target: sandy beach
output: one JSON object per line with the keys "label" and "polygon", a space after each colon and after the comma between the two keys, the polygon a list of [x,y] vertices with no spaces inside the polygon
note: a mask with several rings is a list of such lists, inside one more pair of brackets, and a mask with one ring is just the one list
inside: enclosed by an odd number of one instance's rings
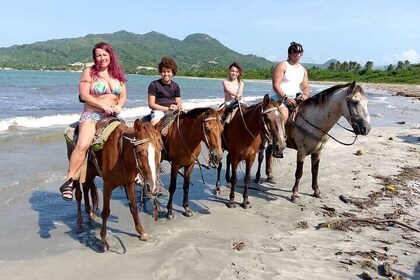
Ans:
{"label": "sandy beach", "polygon": [[[297,203],[292,203],[290,199],[295,163],[295,150],[286,149],[285,158],[275,165],[275,183],[252,184],[250,193],[251,209],[245,210],[239,207],[228,209],[225,205],[229,191],[224,187],[220,198],[212,195],[215,178],[215,170],[204,170],[206,185],[202,185],[198,169],[194,169],[194,178],[190,196],[194,216],[186,219],[180,212],[182,189],[179,184],[175,197],[175,219],[168,222],[163,216],[157,223],[152,220],[150,207],[141,213],[143,225],[153,236],[150,241],[142,242],[136,236],[123,191],[117,189],[113,195],[108,233],[110,251],[99,254],[97,245],[101,220],[89,221],[85,214],[85,230],[81,233],[75,233],[76,203],[62,202],[55,185],[46,190],[50,192],[48,201],[39,201],[36,190],[18,198],[13,205],[2,208],[1,232],[2,246],[0,264],[2,279],[72,279],[76,278],[121,279],[362,279],[362,273],[368,273],[375,279],[386,279],[382,267],[389,265],[393,279],[420,279],[419,249],[420,245],[420,218],[419,212],[420,182],[420,127],[400,127],[402,128],[373,129],[368,136],[360,138],[353,146],[347,147],[330,140],[323,152],[320,169],[319,180],[322,199],[313,198],[310,186],[310,160],[306,161],[300,187],[301,196]],[[392,219],[405,224],[387,223],[358,223],[351,219]],[[319,224],[343,218],[341,223],[317,229]],[[56,212],[54,220],[43,220],[42,212]],[[347,132],[338,132],[340,139],[351,139]],[[236,199],[240,202],[242,189],[238,187]],[[162,209],[166,211],[166,197],[162,197]],[[347,204],[340,200],[340,194],[347,198]],[[242,181],[243,166],[238,173]],[[168,182],[168,173],[162,179]]]}

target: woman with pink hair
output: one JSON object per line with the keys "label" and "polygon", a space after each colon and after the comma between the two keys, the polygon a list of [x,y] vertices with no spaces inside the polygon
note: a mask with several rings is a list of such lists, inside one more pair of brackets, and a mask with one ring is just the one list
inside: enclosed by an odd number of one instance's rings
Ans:
{"label": "woman with pink hair", "polygon": [[64,200],[69,201],[73,200],[73,178],[81,166],[85,158],[86,153],[94,138],[96,122],[108,116],[119,114],[126,101],[126,88],[125,84],[127,80],[123,71],[119,64],[117,56],[113,48],[108,43],[100,42],[94,46],[92,53],[94,64],[93,66],[85,68],[81,76],[79,83],[79,100],[84,103],[84,109],[79,121],[79,133],[77,143],[72,153],[70,158],[67,176],[67,180],[60,188],[61,193]]}

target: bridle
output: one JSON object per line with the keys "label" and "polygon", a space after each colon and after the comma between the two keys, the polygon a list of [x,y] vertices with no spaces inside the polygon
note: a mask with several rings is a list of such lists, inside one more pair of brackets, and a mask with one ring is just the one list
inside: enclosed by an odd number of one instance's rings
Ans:
{"label": "bridle", "polygon": [[272,107],[265,110],[263,110],[263,106],[261,107],[262,115],[262,120],[265,131],[265,135],[268,140],[271,141],[273,140],[271,136],[270,137],[270,132],[268,128],[267,124],[264,118],[264,116],[271,112],[276,111],[278,111],[282,117],[282,115],[281,111],[278,105],[274,106],[276,107]]}
{"label": "bridle", "polygon": [[[349,146],[354,144],[358,137],[358,136],[355,131],[347,128],[343,126],[338,123],[337,124],[344,129],[355,134],[354,140],[350,143],[346,143],[339,140],[327,132],[326,132],[309,121],[299,112],[296,114],[298,115],[307,123],[331,138],[335,141],[343,145]],[[346,97],[347,109],[348,107],[349,115],[349,121],[352,127],[355,125],[358,126],[356,122],[354,121],[355,119],[350,108],[350,98]],[[317,137],[309,132],[292,120],[290,120],[292,123],[303,131],[307,133],[316,138],[318,138]]]}
{"label": "bridle", "polygon": [[207,166],[200,163],[199,158],[194,156],[194,155],[189,149],[182,136],[180,128],[180,124],[179,120],[180,114],[177,114],[177,128],[178,134],[185,148],[191,155],[194,160],[198,165],[200,169],[202,180],[204,184],[206,184],[205,183],[202,171],[202,167],[205,167],[206,169],[210,169],[211,167],[216,168],[215,164],[213,164],[212,159],[216,157],[215,156],[213,151],[210,147],[210,143],[207,134],[205,130],[205,123],[211,121],[220,121],[222,120],[218,117],[211,117],[203,118],[201,128],[202,128],[205,140],[205,143],[208,149],[209,155],[209,159],[211,160],[206,160],[208,164]]}

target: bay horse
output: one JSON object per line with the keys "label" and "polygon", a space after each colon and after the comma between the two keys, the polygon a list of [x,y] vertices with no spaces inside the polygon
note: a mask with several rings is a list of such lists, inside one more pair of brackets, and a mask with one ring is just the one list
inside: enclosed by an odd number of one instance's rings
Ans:
{"label": "bay horse", "polygon": [[[326,89],[302,102],[298,107],[296,117],[294,120],[289,119],[286,124],[287,142],[287,147],[297,150],[297,164],[295,174],[295,182],[292,191],[291,201],[293,202],[299,197],[298,192],[299,182],[303,174],[303,165],[306,156],[311,155],[312,188],[314,192],[314,196],[320,198],[320,191],[318,185],[318,174],[321,152],[331,135],[327,132],[337,123],[341,116],[347,119],[352,128],[355,135],[367,135],[371,129],[370,118],[367,105],[368,101],[363,89],[353,81],[352,83],[340,84]],[[272,168],[270,152],[266,153],[266,173],[269,179],[272,178],[271,170]],[[258,160],[257,180],[259,180],[261,165],[265,153],[261,149]]]}
{"label": "bay horse", "polygon": [[[173,198],[176,188],[177,175],[180,168],[184,167],[183,198],[184,216],[190,217],[194,214],[189,208],[189,202],[188,198],[190,182],[190,177],[195,163],[196,163],[201,152],[201,142],[204,142],[209,152],[209,166],[215,168],[221,160],[223,156],[223,152],[221,144],[221,133],[223,129],[221,122],[221,118],[222,109],[218,111],[212,108],[196,108],[186,112],[179,112],[168,129],[167,135],[162,137],[164,145],[165,160],[169,161],[171,165],[171,170],[169,192],[169,197],[167,207],[167,219],[174,219],[172,204]],[[163,118],[156,126],[158,131],[160,131],[164,123]]]}
{"label": "bay horse", "polygon": [[[88,161],[86,180],[83,184],[86,208],[90,210],[90,205],[88,191],[92,192],[93,206],[97,208],[97,190],[93,180],[97,176],[101,176],[104,182],[103,189],[103,197],[102,224],[100,233],[101,239],[101,244],[104,250],[109,250],[109,245],[106,239],[106,226],[110,211],[110,204],[111,194],[114,189],[119,186],[124,186],[130,209],[134,222],[136,231],[139,235],[140,240],[147,240],[151,236],[145,232],[141,224],[137,209],[137,203],[135,195],[135,178],[139,172],[145,179],[145,188],[150,192],[152,197],[157,198],[159,184],[157,176],[161,159],[161,152],[163,145],[160,135],[150,123],[141,123],[139,119],[135,119],[134,126],[129,126],[125,123],[121,122],[110,135],[100,151],[96,155],[99,170],[96,169],[92,161]],[[75,179],[74,184],[76,191],[76,197],[78,204],[78,228],[81,229],[81,198],[80,183]],[[158,210],[157,205],[155,205],[153,215],[157,220]],[[91,217],[95,212],[89,210]]]}
{"label": "bay horse", "polygon": [[[285,120],[284,120],[277,102],[271,99],[267,93],[262,101],[247,108],[243,108],[243,114],[239,110],[228,124],[225,124],[223,132],[223,146],[228,151],[227,160],[226,174],[225,178],[230,189],[230,198],[227,204],[229,208],[235,208],[235,195],[234,191],[237,181],[237,168],[240,161],[245,160],[246,164],[245,175],[245,185],[243,195],[243,203],[240,205],[245,209],[250,207],[250,203],[248,199],[248,192],[251,168],[255,160],[256,155],[260,149],[260,146],[264,138],[269,137],[273,144],[273,155],[276,157],[282,157],[282,151],[286,148],[285,129]],[[222,167],[221,162],[218,167],[218,171],[215,194],[220,194],[220,174]],[[230,174],[230,163],[232,166],[232,174],[230,178]]]}

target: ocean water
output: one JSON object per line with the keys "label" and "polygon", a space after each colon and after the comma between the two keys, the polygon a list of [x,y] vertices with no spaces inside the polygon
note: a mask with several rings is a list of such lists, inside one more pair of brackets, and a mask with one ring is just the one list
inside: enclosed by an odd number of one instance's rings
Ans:
{"label": "ocean water", "polygon": [[[64,180],[68,164],[63,132],[67,125],[78,120],[82,110],[82,105],[78,100],[78,83],[81,73],[67,72],[56,72],[0,70],[0,208],[11,203],[18,197],[30,192],[42,190],[46,186],[51,184],[59,186]],[[413,102],[408,98],[394,96],[385,92],[367,92],[371,117],[372,128],[395,126],[419,126],[420,108],[419,102]],[[183,103],[186,109],[209,106],[216,107],[222,103],[224,98],[220,79],[202,79],[182,77],[175,77],[175,81],[180,84]],[[147,89],[150,82],[159,77],[153,76],[128,75],[128,81],[127,85],[128,95],[126,107],[120,116],[131,123],[135,118],[150,113],[147,104]],[[272,93],[271,83],[267,81],[245,81],[245,89],[244,94],[246,102],[250,104],[260,101],[264,95]],[[328,87],[323,85],[311,86],[312,95]],[[339,123],[346,124],[342,119]]]}

